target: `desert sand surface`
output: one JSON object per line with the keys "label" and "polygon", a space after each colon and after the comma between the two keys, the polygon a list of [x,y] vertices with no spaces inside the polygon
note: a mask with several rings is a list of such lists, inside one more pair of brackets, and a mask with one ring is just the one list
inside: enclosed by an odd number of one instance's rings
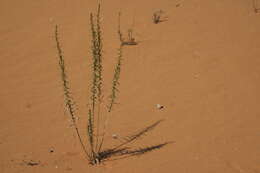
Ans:
{"label": "desert sand surface", "polygon": [[[105,137],[105,147],[113,146],[117,142],[111,135],[126,136],[160,119],[165,119],[158,127],[131,145],[138,148],[170,141],[175,141],[158,150],[139,156],[105,162],[96,166],[89,165],[82,150],[64,105],[64,98],[54,34],[56,23],[59,27],[59,36],[65,60],[72,93],[77,104],[78,122],[82,136],[86,141],[86,128],[87,106],[90,95],[91,65],[91,39],[89,14],[96,11],[98,2],[93,0],[15,0],[0,0],[0,56],[1,60],[0,65],[0,173],[7,173],[109,173],[256,173],[260,173],[260,67],[260,13],[255,13],[252,0],[163,0],[159,1],[137,0],[105,0],[101,2],[104,65],[104,99],[109,92],[119,43],[117,34],[118,12],[121,11],[121,29],[125,35],[128,29],[133,29],[133,35],[138,42],[137,46],[128,46],[124,48],[118,100],[110,118],[110,124]],[[169,20],[156,24],[152,23],[153,12],[163,10],[163,15]],[[165,107],[159,111],[155,104],[160,104]]]}

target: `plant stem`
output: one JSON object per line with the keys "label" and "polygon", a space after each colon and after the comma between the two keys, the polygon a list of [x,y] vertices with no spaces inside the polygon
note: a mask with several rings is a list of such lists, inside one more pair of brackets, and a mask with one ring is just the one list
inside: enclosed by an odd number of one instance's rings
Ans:
{"label": "plant stem", "polygon": [[63,84],[63,88],[65,97],[65,103],[68,110],[71,116],[73,126],[75,130],[80,143],[83,150],[87,157],[90,158],[90,155],[89,155],[81,137],[76,121],[76,116],[75,112],[74,103],[69,87],[69,83],[67,79],[66,71],[65,66],[65,62],[63,56],[62,51],[59,40],[58,33],[58,26],[56,25],[55,29],[55,33],[56,47],[58,51],[59,59],[59,64],[61,72],[61,76]]}

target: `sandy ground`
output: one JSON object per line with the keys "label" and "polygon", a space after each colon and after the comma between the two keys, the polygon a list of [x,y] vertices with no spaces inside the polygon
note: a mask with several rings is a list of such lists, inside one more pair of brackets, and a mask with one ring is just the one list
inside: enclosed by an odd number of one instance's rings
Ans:
{"label": "sandy ground", "polygon": [[[126,0],[102,1],[102,23],[104,42],[104,54],[105,84],[104,93],[108,94],[118,46],[117,29],[117,13],[122,11],[122,29],[125,33],[129,28],[133,28],[135,37],[140,43],[136,46],[126,47],[124,51],[119,99],[110,121],[110,127],[104,142],[106,147],[113,145],[116,141],[110,135],[114,133],[121,136],[127,135],[160,119],[166,120],[153,131],[132,146],[141,147],[171,141],[175,142],[159,150],[140,156],[107,162],[98,166],[90,166],[84,157],[75,133],[71,126],[70,118],[64,107],[64,101],[54,37],[54,25],[59,24],[61,42],[68,70],[72,91],[77,102],[81,134],[85,136],[86,105],[89,97],[91,55],[90,50],[89,13],[96,10],[97,2],[93,0],[15,0],[0,0],[0,56],[1,60],[0,65],[0,173],[28,173],[65,172],[146,173],[170,172],[185,173],[260,173],[260,110],[259,106],[260,98],[260,13],[254,13],[252,0],[168,0],[154,1]],[[155,25],[152,21],[152,14],[161,8],[169,20]],[[161,110],[155,109],[158,102],[166,107]],[[40,163],[34,166],[27,165],[31,162]]]}

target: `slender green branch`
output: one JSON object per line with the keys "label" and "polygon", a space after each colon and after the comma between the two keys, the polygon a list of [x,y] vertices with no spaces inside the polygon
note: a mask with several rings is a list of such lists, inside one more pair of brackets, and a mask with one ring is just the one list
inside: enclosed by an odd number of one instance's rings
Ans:
{"label": "slender green branch", "polygon": [[66,73],[65,64],[61,47],[58,35],[58,27],[56,24],[55,31],[55,35],[56,47],[58,51],[59,61],[59,65],[61,72],[61,76],[63,84],[63,88],[65,99],[65,103],[71,117],[73,125],[77,135],[82,148],[87,157],[90,158],[90,155],[89,155],[81,137],[76,121],[75,105],[73,100],[72,95],[70,91],[69,84]]}
{"label": "slender green branch", "polygon": [[110,100],[108,108],[108,112],[112,112],[111,111],[114,105],[116,100],[117,92],[119,92],[118,85],[120,84],[119,81],[121,70],[122,59],[122,55],[123,45],[120,45],[120,48],[118,50],[118,57],[116,66],[114,70],[114,74],[112,82],[112,87],[110,97],[109,95]]}

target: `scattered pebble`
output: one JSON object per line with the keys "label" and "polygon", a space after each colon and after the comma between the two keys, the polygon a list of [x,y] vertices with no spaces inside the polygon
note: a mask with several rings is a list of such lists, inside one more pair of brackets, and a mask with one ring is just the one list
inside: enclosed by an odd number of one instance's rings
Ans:
{"label": "scattered pebble", "polygon": [[49,150],[50,153],[53,153],[54,151],[53,147],[52,149],[51,147]]}
{"label": "scattered pebble", "polygon": [[29,166],[36,166],[40,164],[40,161],[35,161],[31,160],[29,161],[25,161],[23,160],[24,163]]}
{"label": "scattered pebble", "polygon": [[157,104],[156,105],[157,109],[163,109],[165,107],[163,105]]}
{"label": "scattered pebble", "polygon": [[118,135],[116,134],[112,134],[112,138],[117,139],[118,139]]}

